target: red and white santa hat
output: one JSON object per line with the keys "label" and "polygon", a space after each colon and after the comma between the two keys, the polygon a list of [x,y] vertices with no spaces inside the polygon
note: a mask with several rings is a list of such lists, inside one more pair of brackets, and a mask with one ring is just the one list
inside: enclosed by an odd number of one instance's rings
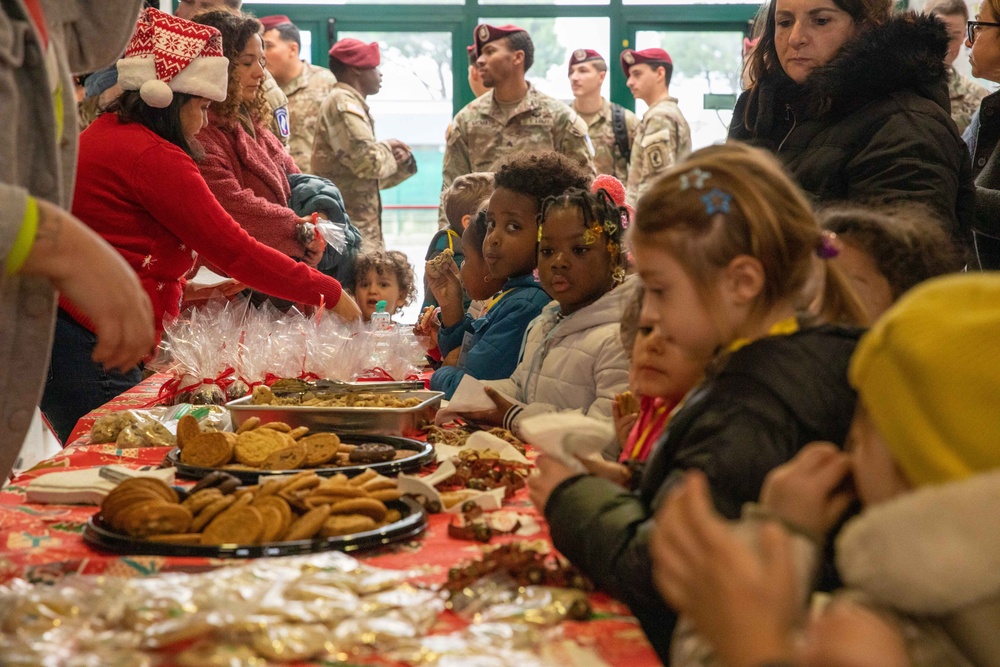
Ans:
{"label": "red and white santa hat", "polygon": [[229,60],[223,54],[221,33],[215,28],[170,15],[154,8],[146,8],[140,16],[134,33],[122,58],[117,63],[119,83],[124,90],[138,90],[143,101],[151,107],[164,108],[170,105],[174,92],[189,94],[221,102],[227,97]]}

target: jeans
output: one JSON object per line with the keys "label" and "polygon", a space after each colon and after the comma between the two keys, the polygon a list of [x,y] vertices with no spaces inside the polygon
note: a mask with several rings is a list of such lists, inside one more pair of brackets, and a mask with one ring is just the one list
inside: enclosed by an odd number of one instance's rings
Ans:
{"label": "jeans", "polygon": [[96,343],[96,335],[78,323],[60,308],[57,318],[49,373],[40,407],[61,441],[65,445],[78,420],[92,410],[106,403],[139,383],[142,379],[140,366],[123,373],[115,370],[104,370],[102,366],[91,359]]}

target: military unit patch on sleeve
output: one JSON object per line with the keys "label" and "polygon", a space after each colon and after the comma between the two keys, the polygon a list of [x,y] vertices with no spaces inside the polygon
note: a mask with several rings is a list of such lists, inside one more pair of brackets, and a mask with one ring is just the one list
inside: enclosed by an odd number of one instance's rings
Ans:
{"label": "military unit patch on sleeve", "polygon": [[290,133],[290,127],[287,107],[280,107],[274,110],[274,115],[280,132],[283,137],[289,137]]}

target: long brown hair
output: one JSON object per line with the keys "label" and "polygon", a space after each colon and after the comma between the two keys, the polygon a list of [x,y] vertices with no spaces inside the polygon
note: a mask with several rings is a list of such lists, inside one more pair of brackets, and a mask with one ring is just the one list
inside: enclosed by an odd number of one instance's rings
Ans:
{"label": "long brown hair", "polygon": [[[743,121],[747,129],[751,129],[752,110],[756,109],[760,83],[771,74],[783,71],[777,55],[775,40],[776,25],[775,27],[776,0],[763,3],[754,22],[754,30],[755,36],[759,34],[759,40],[747,59],[745,70],[749,83],[747,90],[749,94]],[[834,4],[849,15],[860,32],[882,24],[890,18],[893,8],[893,0],[833,0]]]}
{"label": "long brown hair", "polygon": [[638,202],[633,230],[633,243],[655,243],[669,252],[692,278],[707,305],[711,306],[709,294],[718,272],[740,255],[751,256],[761,263],[766,280],[754,308],[759,313],[786,299],[801,310],[805,310],[812,296],[804,293],[818,262],[826,270],[819,320],[867,326],[869,317],[838,266],[828,261],[819,262],[817,253],[823,246],[824,237],[807,199],[771,154],[735,141],[698,150],[669,170]]}
{"label": "long brown hair", "polygon": [[197,14],[192,20],[197,23],[210,26],[219,30],[222,35],[224,55],[229,59],[229,76],[226,101],[212,103],[209,110],[227,126],[240,121],[241,107],[246,109],[252,123],[261,122],[267,115],[267,105],[262,86],[258,89],[255,99],[249,104],[243,104],[240,82],[237,72],[238,63],[237,58],[252,37],[260,33],[262,26],[257,19],[236,14],[226,10],[214,9]]}

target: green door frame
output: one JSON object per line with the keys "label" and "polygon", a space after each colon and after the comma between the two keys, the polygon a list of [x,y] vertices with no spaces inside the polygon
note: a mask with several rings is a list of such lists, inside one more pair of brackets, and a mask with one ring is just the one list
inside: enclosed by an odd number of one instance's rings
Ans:
{"label": "green door frame", "polygon": [[632,109],[633,100],[617,62],[620,51],[634,44],[636,30],[648,28],[660,30],[721,30],[744,29],[747,21],[753,18],[759,6],[755,4],[624,5],[622,0],[611,0],[605,5],[558,5],[480,4],[479,0],[465,0],[464,4],[399,5],[395,4],[340,4],[320,5],[289,2],[245,3],[243,9],[257,16],[285,14],[301,28],[312,33],[312,62],[325,65],[330,44],[329,19],[334,18],[334,30],[409,32],[422,30],[438,32],[452,31],[454,114],[474,98],[467,86],[464,53],[479,19],[511,17],[540,18],[578,17],[608,18],[610,22],[610,41],[612,53],[608,54],[610,75],[611,99]]}

